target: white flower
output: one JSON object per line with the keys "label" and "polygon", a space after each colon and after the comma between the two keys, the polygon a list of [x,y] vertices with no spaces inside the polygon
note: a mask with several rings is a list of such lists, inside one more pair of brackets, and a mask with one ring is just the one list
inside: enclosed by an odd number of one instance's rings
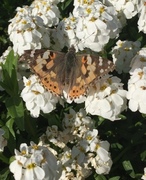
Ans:
{"label": "white flower", "polygon": [[94,130],[90,130],[85,133],[84,137],[85,139],[88,143],[89,144],[91,144],[94,140],[95,142],[95,140],[98,135],[98,130],[96,129],[92,129]]}
{"label": "white flower", "polygon": [[111,7],[107,7],[102,4],[99,2],[95,2],[95,5],[94,3],[89,5],[85,4],[84,5],[76,6],[73,11],[73,15],[70,14],[70,16],[61,21],[58,25],[58,33],[60,33],[60,40],[64,38],[65,44],[65,45],[69,47],[73,44],[75,46],[76,50],[76,51],[83,50],[85,49],[83,48],[89,48],[94,51],[98,52],[102,50],[104,46],[108,43],[110,38],[115,38],[118,34],[120,31],[121,25],[119,20],[118,20],[116,11]]}
{"label": "white flower", "polygon": [[92,1],[94,0],[85,0],[87,1],[81,0],[74,0],[74,6],[76,7],[82,5],[89,5],[93,4],[94,5],[95,4],[100,2],[97,0]]}
{"label": "white flower", "polygon": [[15,151],[15,159],[10,165],[10,171],[14,174],[14,178],[17,180],[23,179],[38,180],[49,180],[47,179],[57,180],[59,177],[60,176],[58,170],[57,160],[55,156],[49,151],[47,147],[36,145],[35,143],[31,142],[31,146],[28,146],[24,143],[20,145],[20,152],[16,150]]}
{"label": "white flower", "polygon": [[9,37],[12,42],[14,46],[13,45],[14,52],[19,53],[17,54],[21,55],[24,53],[24,50],[31,49],[40,49],[43,47],[45,48],[50,47],[50,43],[49,30],[44,26],[43,21],[40,17],[31,15],[32,8],[25,6],[25,7],[16,9],[17,13],[14,18],[9,21],[11,22],[8,27],[8,31]]}
{"label": "white flower", "polygon": [[3,136],[5,132],[1,127],[0,130],[0,152],[3,152],[4,148],[7,144],[7,141]]}
{"label": "white flower", "polygon": [[69,133],[64,130],[64,133],[63,133],[60,131],[59,131],[57,126],[55,125],[51,126],[53,127],[48,127],[46,131],[47,139],[52,143],[57,146],[61,148],[63,148],[67,145],[65,144],[72,140],[72,136],[68,134]]}
{"label": "white flower", "polygon": [[91,158],[91,163],[93,167],[94,165],[94,169],[95,168],[97,173],[100,174],[105,174],[109,173],[110,169],[112,165],[112,161],[110,155],[108,151],[109,151],[109,143],[106,141],[102,141],[98,139],[97,139],[93,142],[92,142],[90,146],[91,146],[93,152],[96,152],[96,156],[93,158]]}
{"label": "white flower", "polygon": [[40,16],[43,20],[45,25],[49,27],[56,26],[58,24],[60,16],[60,13],[58,8],[56,4],[53,2],[46,0],[41,0],[43,1],[38,0],[34,0],[31,5],[30,7],[32,8],[32,15],[35,16]]}
{"label": "white flower", "polygon": [[[98,174],[105,174],[109,173],[112,163],[112,162],[109,151],[109,143],[106,141],[102,141],[99,139],[98,130],[94,128],[94,122],[91,118],[87,116],[85,110],[81,109],[80,110],[80,111],[76,113],[73,109],[70,109],[70,113],[69,114],[65,114],[65,117],[62,122],[63,131],[58,131],[60,130],[56,126],[48,127],[46,133],[46,135],[43,135],[41,139],[42,144],[44,144],[45,146],[46,139],[57,147],[61,147],[59,151],[55,152],[55,154],[58,160],[58,164],[60,165],[60,170],[61,175],[59,179],[60,180],[66,179],[67,180],[71,178],[76,180],[85,178],[89,176],[92,172],[92,168],[96,168],[95,169]],[[47,144],[46,145],[48,147],[51,145]],[[59,145],[61,144],[65,144],[63,146]],[[55,141],[56,138],[56,143]],[[70,145],[72,146],[67,146]]]}
{"label": "white flower", "polygon": [[36,164],[42,168],[45,173],[45,175],[44,180],[50,179],[55,180],[57,180],[60,175],[58,169],[59,171],[59,165],[57,163],[57,159],[54,155],[49,149],[49,148],[46,147],[42,145],[38,145],[33,142],[30,142],[31,146],[30,147],[32,153],[33,153],[31,157],[33,159],[34,159]]}
{"label": "white flower", "polygon": [[144,169],[144,174],[141,178],[141,179],[146,180],[146,166]]}
{"label": "white flower", "polygon": [[72,149],[72,159],[76,159],[77,162],[80,166],[83,162],[84,164],[84,162],[86,158],[86,154],[84,153],[88,152],[89,148],[87,142],[83,140],[79,142],[78,145],[79,146],[74,146]]}
{"label": "white flower", "polygon": [[139,14],[138,27],[139,31],[143,31],[142,32],[146,33],[146,19],[145,21],[146,15],[145,16],[146,12],[146,7],[145,2],[146,4],[145,0],[141,0],[140,3],[138,10],[139,10],[138,16]]}
{"label": "white flower", "polygon": [[122,11],[126,18],[129,19],[130,19],[135,16],[138,12],[137,5],[138,7],[138,0],[127,0],[129,1],[123,0],[109,0],[105,3],[110,4],[111,4],[115,7],[116,11],[120,11],[118,12]]}
{"label": "white flower", "polygon": [[122,89],[123,84],[120,83],[120,79],[116,77],[111,77],[107,75],[108,76],[103,77],[96,85],[95,83],[95,87],[90,89],[89,93],[85,102],[85,105],[86,111],[93,115],[98,115],[108,119],[112,121],[120,119],[118,116],[119,116],[122,111],[126,109],[126,91]]}
{"label": "white flower", "polygon": [[146,67],[142,67],[144,68],[139,68],[135,69],[132,73],[131,71],[131,76],[128,82],[128,86],[127,99],[129,99],[129,107],[133,112],[134,110],[134,112],[138,110],[140,112],[146,114],[146,107],[145,109],[146,105]]}
{"label": "white flower", "polygon": [[71,47],[71,45],[75,45],[76,50],[77,49],[76,45],[78,44],[78,40],[75,33],[77,32],[75,32],[76,30],[77,18],[75,18],[71,13],[70,16],[67,18],[65,18],[61,21],[59,23],[57,27],[56,37],[58,38],[61,47],[68,46],[66,47]]}
{"label": "white flower", "polygon": [[36,76],[34,75],[33,75],[28,79],[27,80],[24,76],[24,81],[25,87],[22,91],[21,93],[21,97],[22,97],[26,104],[27,109],[28,109],[33,117],[38,117],[42,109],[43,113],[48,113],[52,111],[56,108],[56,103],[58,102],[58,98],[51,93],[45,90],[44,88],[39,82]]}
{"label": "white flower", "polygon": [[130,67],[131,67],[130,73],[132,73],[135,69],[140,68],[142,68],[146,66],[146,48],[142,48],[137,54],[138,55],[134,55],[136,56],[132,59]]}
{"label": "white flower", "polygon": [[18,180],[23,179],[23,170],[24,172],[23,167],[24,165],[27,160],[27,158],[20,155],[16,155],[15,158],[17,160],[15,160],[11,163],[9,167],[11,172],[15,175],[14,176],[15,180]]}
{"label": "white flower", "polygon": [[[36,165],[35,159],[30,158],[30,159],[27,160],[24,166],[25,169],[24,174],[24,178],[26,179],[33,180],[37,179],[35,180],[43,180],[45,175],[45,174],[44,170],[40,167]],[[36,158],[38,158],[37,156]]]}
{"label": "white flower", "polygon": [[123,72],[126,73],[128,73],[130,69],[130,64],[132,59],[140,49],[140,42],[138,41],[134,42],[130,41],[124,41],[118,40],[115,47],[112,50],[112,55],[114,64],[116,64],[116,70],[117,70],[119,74]]}
{"label": "white flower", "polygon": [[73,109],[70,109],[70,113],[69,114],[65,114],[65,118],[63,120],[63,125],[64,129],[68,129],[69,133],[72,133],[73,135],[77,135],[77,137],[81,137],[84,136],[84,135],[87,130],[88,128],[88,130],[93,128],[94,126],[94,121],[88,116],[86,114],[85,110],[81,109],[80,110],[80,111],[76,113]]}
{"label": "white flower", "polygon": [[[44,170],[45,174],[44,180],[47,179],[57,180],[60,175],[59,176],[57,161],[56,157],[52,154],[53,153],[49,151],[48,148],[44,147],[41,147],[42,153],[42,155],[43,159],[39,161],[40,163],[41,168]],[[37,152],[35,152],[35,156],[38,160],[38,157],[40,153],[39,151]]]}
{"label": "white flower", "polygon": [[112,162],[110,158],[108,162],[107,160],[106,162],[101,160],[98,155],[96,156],[92,159],[91,164],[94,168],[97,174],[108,174],[111,168],[112,164]]}
{"label": "white flower", "polygon": [[61,24],[59,23],[56,29],[52,29],[50,30],[51,42],[50,41],[52,49],[59,51],[61,51],[65,45],[65,41],[66,37],[63,37],[62,34],[61,30],[58,28],[62,26],[59,25]]}

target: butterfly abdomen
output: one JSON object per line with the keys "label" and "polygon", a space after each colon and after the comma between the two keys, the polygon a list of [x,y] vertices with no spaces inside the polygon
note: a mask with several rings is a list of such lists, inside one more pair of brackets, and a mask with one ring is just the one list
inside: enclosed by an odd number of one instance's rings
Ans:
{"label": "butterfly abdomen", "polygon": [[63,86],[68,86],[69,89],[72,88],[75,83],[76,78],[78,77],[79,69],[79,64],[80,64],[77,59],[75,54],[75,50],[73,46],[69,49],[69,50],[65,55],[63,61],[60,65],[58,71],[58,81],[62,83],[63,84],[65,85]]}

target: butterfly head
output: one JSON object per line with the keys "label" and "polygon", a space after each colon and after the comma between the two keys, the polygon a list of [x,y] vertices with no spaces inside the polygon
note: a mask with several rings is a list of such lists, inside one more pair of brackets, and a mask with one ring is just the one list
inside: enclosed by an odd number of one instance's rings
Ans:
{"label": "butterfly head", "polygon": [[76,51],[75,47],[73,46],[75,45],[71,45],[70,49],[69,47],[69,52],[75,53]]}

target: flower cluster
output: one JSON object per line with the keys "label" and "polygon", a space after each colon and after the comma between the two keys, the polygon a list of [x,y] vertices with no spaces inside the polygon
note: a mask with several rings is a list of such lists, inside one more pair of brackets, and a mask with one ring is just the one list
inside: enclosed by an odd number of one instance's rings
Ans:
{"label": "flower cluster", "polygon": [[139,9],[139,13],[137,14],[139,14],[138,27],[139,31],[141,31],[145,33],[146,33],[146,22],[145,18],[146,18],[145,14],[146,10],[146,4],[145,0],[141,0],[139,6],[138,11]]}
{"label": "flower cluster", "polygon": [[7,141],[3,136],[5,132],[4,130],[0,128],[0,152],[3,152],[4,151],[4,147],[7,146]]}
{"label": "flower cluster", "polygon": [[146,79],[146,48],[142,48],[139,52],[133,59],[131,65],[130,75],[131,75],[129,80],[128,83],[128,88],[127,97],[129,100],[129,108],[134,112],[138,110],[140,112],[146,114]]}
{"label": "flower cluster", "polygon": [[120,119],[119,116],[122,111],[126,109],[126,90],[123,89],[123,84],[119,81],[121,81],[119,78],[114,76],[112,77],[108,75],[104,77],[93,86],[90,90],[87,98],[85,102],[85,107],[87,112],[93,115],[98,115],[108,119],[112,121]]}
{"label": "flower cluster", "polygon": [[57,180],[59,176],[58,168],[59,168],[56,157],[53,154],[49,149],[43,146],[37,145],[32,142],[30,146],[27,146],[27,144],[23,143],[20,145],[20,153],[19,151],[15,149],[15,159],[10,165],[10,171],[14,174],[14,178],[17,180],[24,179],[34,180],[35,179],[43,180],[48,179]]}
{"label": "flower cluster", "polygon": [[58,2],[45,0],[39,1],[41,0],[35,0],[35,2],[34,0],[30,6],[32,9],[32,16],[38,16],[42,18],[45,25],[49,27],[52,27],[57,25],[59,21],[60,16],[60,12],[57,5],[58,3]]}
{"label": "flower cluster", "polygon": [[[13,43],[14,47],[13,48],[19,55],[23,54],[24,50],[29,49],[34,49],[49,48],[51,45],[55,50],[58,46],[58,42],[60,47],[66,46],[70,47],[72,44],[76,44],[76,50],[82,50],[86,47],[91,49],[97,52],[101,51],[104,46],[109,42],[110,38],[114,38],[120,33],[121,24],[118,18],[117,19],[117,14],[113,7],[108,7],[104,5],[98,1],[90,3],[90,5],[85,3],[81,5],[75,5],[73,12],[73,14],[59,22],[60,13],[56,4],[52,2],[45,0],[42,1],[36,0],[29,6],[26,6],[22,8],[16,8],[17,12],[16,16],[9,21],[11,22],[9,26],[8,31],[10,39]],[[52,36],[51,40],[55,43],[55,46],[50,44],[50,31]],[[49,28],[55,26],[58,25],[56,30]],[[59,41],[55,42],[57,38]]]}
{"label": "flower cluster", "polygon": [[[75,6],[73,12],[73,16],[72,14],[67,18],[63,19],[58,25],[58,33],[61,35],[60,40],[61,43],[63,43],[69,47],[73,44],[75,44],[75,47],[77,51],[82,50],[84,50],[84,48],[89,48],[94,51],[98,52],[102,50],[105,45],[109,42],[110,38],[115,38],[119,34],[121,26],[121,24],[118,18],[117,19],[117,14],[114,8],[105,6],[101,2],[97,1],[89,3],[85,3],[78,5],[78,3],[74,3]],[[64,41],[61,41],[63,39],[64,37]]]}
{"label": "flower cluster", "polygon": [[111,4],[115,7],[116,11],[120,12],[121,11],[122,11],[126,18],[126,19],[130,19],[135,16],[138,12],[137,5],[138,7],[138,0],[133,0],[135,1],[131,0],[127,0],[129,1],[123,0],[109,0],[105,3],[112,5]]}
{"label": "flower cluster", "polygon": [[[58,164],[60,164],[60,168],[61,176],[58,180],[79,179],[83,179],[87,177],[91,174],[93,169],[95,170],[97,174],[108,174],[110,170],[112,163],[109,152],[109,144],[107,141],[103,141],[99,139],[98,130],[94,128],[94,121],[89,117],[88,117],[83,109],[76,113],[73,109],[70,109],[70,113],[65,115],[65,117],[62,122],[63,131],[59,131],[57,126],[48,127],[46,133],[41,138],[42,144],[47,146],[46,142],[51,143],[56,146],[52,151],[58,160]],[[60,149],[55,151],[58,147]]]}
{"label": "flower cluster", "polygon": [[48,28],[45,27],[42,19],[38,16],[33,16],[31,10],[32,12],[32,8],[25,6],[26,7],[16,9],[17,13],[15,17],[9,21],[11,22],[8,28],[8,32],[10,39],[13,43],[13,46],[14,52],[19,53],[17,54],[22,55],[24,52],[24,50],[31,49],[40,49],[43,47],[49,47],[50,45],[49,31]]}
{"label": "flower cluster", "polygon": [[120,75],[122,72],[127,73],[129,72],[130,68],[131,61],[132,59],[140,49],[140,42],[138,41],[134,42],[130,41],[124,41],[118,40],[115,47],[112,49],[112,53],[113,61],[116,66],[116,70]]}
{"label": "flower cluster", "polygon": [[22,91],[21,94],[21,96],[26,103],[26,106],[30,113],[33,117],[38,117],[41,110],[44,113],[48,113],[55,109],[56,105],[57,101],[58,103],[58,98],[51,93],[44,89],[44,88],[40,83],[38,79],[35,75],[33,75],[28,79],[24,77],[23,79],[25,87]]}

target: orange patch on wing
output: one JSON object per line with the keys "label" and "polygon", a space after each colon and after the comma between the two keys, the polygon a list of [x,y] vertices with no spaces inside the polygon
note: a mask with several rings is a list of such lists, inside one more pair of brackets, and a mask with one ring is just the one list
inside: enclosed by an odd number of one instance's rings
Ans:
{"label": "orange patch on wing", "polygon": [[50,78],[54,78],[49,75],[51,74],[47,74],[45,77],[41,78],[41,81],[45,88],[50,91],[57,95],[61,95],[62,91],[59,87],[59,86],[58,82],[55,81]]}
{"label": "orange patch on wing", "polygon": [[55,53],[51,53],[50,51],[50,55],[49,55],[51,60],[52,60],[56,58],[56,54]]}
{"label": "orange patch on wing", "polygon": [[87,78],[85,80],[86,84],[90,84],[96,77],[97,76],[93,73],[95,72],[90,71]]}
{"label": "orange patch on wing", "polygon": [[51,69],[54,65],[54,61],[52,60],[46,64],[46,68],[49,69]]}
{"label": "orange patch on wing", "polygon": [[87,72],[87,70],[84,64],[82,64],[81,68],[81,72],[83,73],[84,76]]}
{"label": "orange patch on wing", "polygon": [[85,56],[83,56],[81,61],[84,65],[87,61],[87,56],[85,59]]}
{"label": "orange patch on wing", "polygon": [[69,92],[69,97],[72,99],[78,98],[80,96],[85,94],[86,90],[85,86],[84,85],[85,81],[84,83],[84,79],[83,81],[80,76],[77,80],[77,83],[79,81],[81,82],[76,84],[78,85],[73,86]]}
{"label": "orange patch on wing", "polygon": [[43,77],[46,76],[47,72],[45,71],[43,71],[42,66],[39,64],[35,66],[32,66],[32,68],[39,77]]}

